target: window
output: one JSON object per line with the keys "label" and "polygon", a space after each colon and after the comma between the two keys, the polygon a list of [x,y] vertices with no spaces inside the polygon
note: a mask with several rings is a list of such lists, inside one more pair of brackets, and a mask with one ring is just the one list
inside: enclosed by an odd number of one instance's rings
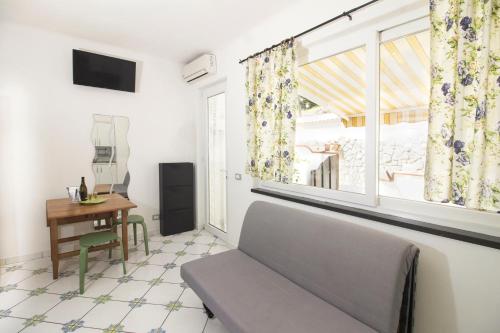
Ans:
{"label": "window", "polygon": [[393,215],[416,216],[419,220],[434,223],[438,221],[482,233],[498,233],[497,214],[479,212],[450,204],[432,203],[423,199],[427,137],[428,107],[430,91],[430,19],[426,14],[429,9],[422,8],[410,14],[393,15],[366,25],[358,22],[357,29],[351,30],[340,27],[332,33],[331,38],[325,37],[303,41],[302,48],[298,50],[299,66],[298,72],[300,107],[296,130],[296,155],[295,174],[292,183],[260,182],[259,186],[323,201],[348,202],[351,206]]}
{"label": "window", "polygon": [[299,86],[300,108],[297,120],[296,137],[296,157],[294,182],[298,184],[358,193],[365,193],[365,134],[366,80],[365,69],[366,47],[358,47],[299,67]]}
{"label": "window", "polygon": [[[430,89],[430,31],[427,30],[380,42],[379,68],[380,72],[379,92],[380,109],[379,132],[379,195],[415,200],[423,200],[425,157],[426,153],[428,108]],[[382,38],[391,32],[382,33]]]}

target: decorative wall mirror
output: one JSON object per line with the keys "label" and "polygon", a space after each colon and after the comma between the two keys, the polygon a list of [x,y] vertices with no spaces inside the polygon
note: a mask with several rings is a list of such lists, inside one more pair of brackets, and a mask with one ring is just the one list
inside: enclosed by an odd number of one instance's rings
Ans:
{"label": "decorative wall mirror", "polygon": [[95,114],[93,115],[92,142],[95,149],[95,154],[92,163],[93,172],[95,177],[95,183],[94,192],[99,194],[118,193],[128,198],[128,186],[130,182],[130,176],[127,165],[128,160],[130,153],[127,137],[129,126],[129,121],[127,117]]}

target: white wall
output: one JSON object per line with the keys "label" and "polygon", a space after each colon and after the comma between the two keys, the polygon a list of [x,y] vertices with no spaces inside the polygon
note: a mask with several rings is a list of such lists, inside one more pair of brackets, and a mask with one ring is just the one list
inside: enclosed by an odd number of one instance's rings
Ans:
{"label": "white wall", "polygon": [[[49,249],[49,235],[45,219],[45,199],[65,197],[65,185],[79,185],[81,176],[86,176],[88,188],[92,190],[94,179],[91,168],[93,149],[91,141],[92,114],[96,113],[128,116],[131,122],[128,138],[131,149],[128,165],[131,175],[129,193],[131,200],[140,207],[134,211],[144,215],[152,231],[157,230],[159,226],[158,221],[151,222],[151,214],[159,212],[158,162],[195,161],[195,150],[194,95],[181,80],[180,64],[133,51],[121,49],[63,35],[5,22],[0,23],[0,259],[28,255]],[[73,48],[93,51],[133,60],[138,62],[138,84],[136,94],[132,93],[72,85],[72,52]],[[73,234],[72,226],[63,228],[63,234]]]}
{"label": "white wall", "polygon": [[[419,333],[495,333],[500,331],[500,317],[497,312],[500,307],[500,251],[488,248],[347,216],[257,195],[251,193],[252,181],[246,174],[241,182],[234,179],[234,173],[244,173],[246,157],[245,124],[245,65],[238,65],[238,60],[244,57],[325,20],[364,1],[339,2],[324,0],[318,0],[314,2],[304,1],[294,6],[289,7],[224,48],[215,52],[218,59],[218,75],[197,84],[196,89],[221,80],[227,80],[227,116],[228,220],[228,239],[233,245],[237,244],[244,215],[249,205],[256,200],[270,201],[318,213],[340,218],[376,229],[385,231],[410,240],[420,247],[421,253],[418,273],[416,315],[415,330]],[[370,11],[354,15],[353,27],[362,15],[380,14],[392,10],[401,12],[408,8],[396,8],[395,3],[402,4],[402,1],[388,0],[374,7]],[[199,168],[204,166],[204,154],[198,151]],[[427,1],[415,1],[418,6],[428,6]],[[348,29],[349,25],[344,19],[341,24]],[[203,218],[203,207],[199,205],[201,218]],[[199,122],[198,131],[202,130]],[[408,1],[409,7],[414,6]]]}

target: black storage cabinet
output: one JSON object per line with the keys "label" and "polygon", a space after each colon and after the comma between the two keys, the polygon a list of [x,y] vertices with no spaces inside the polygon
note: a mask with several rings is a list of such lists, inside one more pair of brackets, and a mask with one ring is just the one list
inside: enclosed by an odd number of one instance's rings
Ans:
{"label": "black storage cabinet", "polygon": [[194,167],[193,163],[159,163],[159,170],[160,194],[160,233],[165,236],[183,232],[193,230],[195,226],[194,187]]}

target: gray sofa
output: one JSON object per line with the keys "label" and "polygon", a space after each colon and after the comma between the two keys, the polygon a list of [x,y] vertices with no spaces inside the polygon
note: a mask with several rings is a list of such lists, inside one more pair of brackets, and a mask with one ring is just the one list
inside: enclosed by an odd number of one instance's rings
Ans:
{"label": "gray sofa", "polygon": [[209,316],[213,313],[231,333],[263,333],[270,332],[305,333],[336,332],[340,333],[361,332],[411,332],[415,284],[415,273],[419,250],[416,246],[403,239],[365,227],[296,209],[264,202],[254,202],[248,209],[242,229],[238,248],[183,264],[181,268],[181,276],[201,299],[207,308]]}

